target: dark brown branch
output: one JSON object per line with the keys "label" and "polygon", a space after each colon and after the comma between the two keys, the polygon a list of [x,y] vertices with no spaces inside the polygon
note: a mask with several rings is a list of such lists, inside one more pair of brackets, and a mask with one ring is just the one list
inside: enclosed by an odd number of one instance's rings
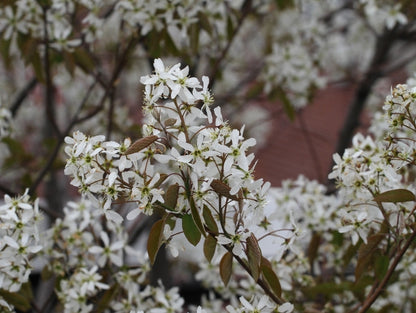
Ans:
{"label": "dark brown branch", "polygon": [[67,136],[72,128],[77,122],[78,120],[77,118],[80,113],[82,109],[85,105],[90,94],[96,83],[95,81],[89,88],[81,103],[78,108],[71,121],[65,130],[61,135],[54,149],[48,159],[45,166],[43,168],[39,173],[37,177],[29,189],[29,193],[32,197],[34,195],[35,191],[45,176],[49,171],[53,164],[59,152],[61,147],[64,142],[65,136]]}
{"label": "dark brown branch", "polygon": [[238,18],[236,27],[234,28],[232,33],[226,45],[219,56],[217,57],[213,66],[212,65],[213,70],[209,76],[211,77],[210,84],[210,89],[213,89],[216,79],[221,67],[222,62],[226,56],[231,46],[245,19],[248,15],[250,12],[252,8],[252,0],[245,0],[242,6],[241,14],[242,15]]}
{"label": "dark brown branch", "polygon": [[[382,77],[383,73],[382,68],[392,47],[395,42],[395,33],[393,29],[392,31],[387,32],[377,38],[375,51],[367,72],[359,84],[352,101],[349,106],[349,110],[343,126],[339,134],[339,136],[335,151],[338,155],[343,155],[345,149],[349,147],[353,136],[360,123],[359,123],[362,111],[374,85],[378,79]],[[328,181],[327,184],[328,190],[334,190],[334,181]],[[331,171],[334,163],[332,163],[329,171]]]}
{"label": "dark brown branch", "polygon": [[27,83],[25,87],[21,90],[12,104],[11,107],[10,111],[11,111],[13,117],[15,117],[21,105],[26,98],[35,87],[37,85],[38,81],[36,77],[34,77]]}
{"label": "dark brown branch", "polygon": [[[266,295],[270,297],[276,304],[280,305],[284,303],[285,301],[281,298],[274,294],[267,285],[267,283],[262,279],[260,277],[256,283],[262,288]],[[251,275],[251,270],[243,259],[233,253],[231,247],[224,245],[223,246],[224,248],[233,255],[233,256],[237,261],[244,269],[247,273]]]}
{"label": "dark brown branch", "polygon": [[373,293],[369,295],[366,299],[364,303],[358,312],[359,313],[365,313],[372,305],[384,290],[386,287],[397,266],[400,262],[403,256],[409,248],[412,243],[416,237],[416,230],[413,228],[413,232],[408,239],[403,247],[398,253],[394,259],[386,274],[383,279]]}
{"label": "dark brown branch", "polygon": [[371,92],[373,85],[382,75],[381,68],[384,63],[389,52],[394,42],[392,37],[393,33],[389,32],[377,39],[375,52],[368,70],[363,79],[359,85],[349,109],[348,114],[341,131],[340,134],[336,149],[336,153],[342,154],[345,149],[349,147],[351,140],[356,129],[359,125],[359,120],[366,101]]}
{"label": "dark brown branch", "polygon": [[[93,88],[97,84],[94,82],[90,87],[78,109],[71,122],[60,136],[58,142],[55,147],[47,161],[45,166],[40,172],[32,185],[29,190],[29,194],[33,195],[36,189],[42,181],[45,176],[49,171],[58,155],[61,147],[64,141],[65,136],[69,134],[73,126],[85,120],[85,117],[79,119],[78,116],[85,104]],[[129,43],[114,71],[110,83],[110,85],[114,87],[117,80],[123,68],[126,63],[130,52],[132,47],[133,47],[136,39],[132,38]],[[100,103],[97,108],[93,113],[96,114],[103,109],[104,103],[107,98],[110,94],[112,88],[107,88],[105,92],[101,99]]]}
{"label": "dark brown branch", "polygon": [[305,122],[302,115],[302,112],[299,112],[298,117],[302,133],[305,138],[306,143],[315,166],[315,171],[317,175],[317,177],[320,182],[324,182],[323,179],[322,174],[322,170],[318,156],[318,154],[312,141],[312,138],[310,133],[308,130]]}
{"label": "dark brown branch", "polygon": [[45,83],[45,95],[46,115],[50,124],[56,135],[59,138],[61,135],[55,116],[54,99],[55,92],[52,80],[51,71],[51,66],[49,50],[49,44],[48,21],[48,16],[47,18],[48,10],[48,6],[43,6],[43,21],[44,43],[44,59]]}

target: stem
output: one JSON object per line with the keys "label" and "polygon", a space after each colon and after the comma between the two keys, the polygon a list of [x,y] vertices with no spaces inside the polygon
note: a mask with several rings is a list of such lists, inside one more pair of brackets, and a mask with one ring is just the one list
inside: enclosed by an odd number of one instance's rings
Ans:
{"label": "stem", "polygon": [[54,97],[54,88],[51,75],[51,68],[49,50],[49,40],[47,14],[48,10],[48,6],[43,6],[43,20],[44,42],[44,60],[45,82],[45,95],[46,115],[51,126],[53,131],[56,133],[57,137],[60,137],[61,135],[60,131],[55,118]]}
{"label": "stem", "polygon": [[[266,295],[270,297],[276,304],[280,305],[284,303],[285,301],[280,297],[279,297],[272,292],[267,285],[267,283],[261,278],[259,278],[256,283],[262,288]],[[227,249],[244,269],[245,271],[251,275],[251,272],[248,266],[244,261],[243,259],[233,253],[231,247],[226,246],[222,246]]]}
{"label": "stem", "polygon": [[210,76],[211,77],[210,84],[210,89],[212,90],[215,83],[215,80],[221,68],[221,64],[222,62],[225,58],[239,30],[240,30],[244,20],[250,12],[252,8],[252,0],[245,0],[242,6],[242,13],[240,17],[238,19],[236,27],[234,28],[229,40],[224,48],[221,52],[220,56],[217,58],[212,68],[213,68],[212,72]]}
{"label": "stem", "polygon": [[16,117],[17,112],[23,102],[30,93],[34,88],[37,85],[38,81],[36,77],[33,77],[20,92],[17,96],[13,103],[12,103],[10,111],[11,111],[13,117]]}
{"label": "stem", "polygon": [[298,116],[300,124],[301,130],[305,138],[306,142],[307,145],[315,166],[315,171],[317,175],[318,180],[322,182],[323,180],[322,174],[322,170],[320,164],[317,151],[316,152],[315,146],[312,141],[312,139],[308,130],[305,122],[303,118],[302,111]]}
{"label": "stem", "polygon": [[382,291],[383,291],[394,272],[401,259],[416,237],[416,231],[414,228],[413,232],[406,242],[402,249],[400,249],[398,253],[394,259],[385,276],[373,293],[369,294],[366,299],[358,313],[363,313],[367,311],[380,295]]}
{"label": "stem", "polygon": [[[355,93],[354,98],[349,106],[349,110],[343,126],[340,132],[335,152],[342,155],[347,147],[349,147],[356,128],[360,125],[359,120],[366,101],[370,94],[373,86],[379,78],[381,78],[383,74],[381,68],[385,63],[386,59],[391,48],[395,42],[395,32],[392,30],[377,38],[375,50],[371,63],[367,72],[364,77],[360,82],[358,87]],[[328,181],[327,185],[329,190],[334,188],[334,181]],[[332,163],[329,171],[331,171],[334,163]]]}
{"label": "stem", "polygon": [[65,130],[61,134],[59,139],[55,147],[45,165],[38,175],[29,189],[29,195],[33,195],[36,189],[41,182],[52,166],[60,150],[60,148],[64,142],[65,136],[69,133],[72,128],[77,122],[77,118],[81,110],[84,106],[92,90],[96,83],[94,82],[90,87],[83,99],[76,112],[72,120]]}

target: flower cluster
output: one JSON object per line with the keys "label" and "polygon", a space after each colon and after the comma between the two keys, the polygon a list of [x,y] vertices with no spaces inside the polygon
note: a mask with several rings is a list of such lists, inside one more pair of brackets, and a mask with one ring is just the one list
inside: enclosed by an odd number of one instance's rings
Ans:
{"label": "flower cluster", "polygon": [[[188,68],[181,69],[179,64],[169,68],[165,67],[161,60],[157,59],[155,63],[155,74],[143,77],[141,81],[145,84],[145,124],[142,129],[145,137],[132,144],[127,140],[122,144],[111,142],[105,142],[103,136],[87,137],[81,133],[75,133],[74,137],[65,139],[67,143],[66,152],[69,157],[65,172],[73,177],[72,184],[78,186],[82,192],[101,196],[103,200],[103,208],[107,213],[112,200],[120,198],[125,201],[137,202],[137,208],[128,214],[128,219],[133,219],[141,212],[151,214],[156,204],[171,212],[190,213],[190,207],[196,205],[201,216],[204,205],[213,212],[213,216],[219,214],[224,216],[221,235],[226,242],[233,236],[245,238],[248,226],[259,224],[265,199],[265,193],[269,185],[254,179],[252,163],[254,159],[254,154],[247,154],[248,149],[256,143],[254,139],[244,140],[243,130],[232,130],[223,119],[219,107],[211,112],[212,97],[208,90],[208,79],[203,77],[203,86],[196,78],[188,77]],[[235,225],[226,217],[236,213],[240,215],[239,223]],[[176,197],[173,202],[166,196],[176,188]],[[242,239],[231,244],[240,252]]]}
{"label": "flower cluster", "polygon": [[149,286],[144,288],[150,268],[150,264],[144,253],[129,245],[127,241],[129,237],[125,228],[120,227],[110,220],[107,220],[98,203],[84,199],[78,202],[69,202],[64,210],[64,218],[57,220],[42,238],[44,243],[43,256],[46,264],[43,273],[46,278],[53,275],[60,280],[56,290],[58,298],[66,313],[85,312],[91,312],[97,309],[95,302],[96,296],[108,290],[112,290],[111,298],[107,299],[109,308],[116,312],[134,312],[145,309],[149,312],[163,312],[158,310],[163,307],[170,312],[180,312],[183,305],[183,300],[179,295],[177,287],[166,291],[162,285],[153,287]]}
{"label": "flower cluster", "polygon": [[[20,290],[22,284],[28,282],[32,267],[31,259],[42,249],[39,236],[39,225],[40,217],[38,199],[31,201],[27,191],[22,195],[15,198],[5,195],[4,200],[4,204],[0,204],[0,233],[1,237],[0,244],[0,288],[10,292],[15,292]],[[0,305],[4,305],[2,299]]]}
{"label": "flower cluster", "polygon": [[[66,139],[67,146],[65,150],[69,158],[64,172],[73,177],[71,183],[79,188],[81,192],[100,204],[103,216],[115,227],[123,223],[124,212],[113,210],[111,204],[115,202],[134,202],[138,206],[127,214],[127,220],[136,219],[140,213],[151,214],[156,210],[164,216],[160,230],[168,246],[174,244],[174,226],[179,219],[186,237],[194,245],[200,241],[201,234],[207,236],[206,241],[227,248],[217,252],[218,263],[228,252],[239,258],[244,257],[256,242],[255,236],[268,236],[271,229],[270,222],[265,222],[263,209],[269,184],[254,178],[254,154],[248,154],[248,149],[255,144],[255,140],[243,138],[244,127],[240,130],[232,129],[223,119],[220,108],[211,109],[213,99],[208,89],[208,77],[202,77],[202,85],[197,78],[188,76],[188,67],[180,68],[180,64],[167,68],[159,58],[154,61],[155,73],[141,78],[141,82],[145,85],[143,138],[133,142],[126,140],[121,144],[105,141],[103,136],[88,137],[78,131]],[[95,233],[100,237],[106,248],[92,247],[87,252],[101,254],[106,251],[107,255],[98,258],[98,264],[103,264],[111,258],[111,251],[118,247],[117,241],[111,246],[108,236],[100,231]],[[158,248],[157,236],[148,239]],[[222,284],[224,279],[211,282],[211,286]],[[248,275],[247,285],[257,285]],[[119,257],[113,255],[113,263],[117,265]],[[172,250],[177,255],[177,249],[172,246]],[[216,253],[214,248],[209,259]]]}
{"label": "flower cluster", "polygon": [[381,31],[385,27],[389,29],[393,28],[397,25],[406,25],[408,22],[406,15],[401,12],[403,6],[399,3],[392,4],[388,3],[380,3],[374,0],[362,0],[359,2],[363,5],[364,11],[368,19],[371,24],[377,31]]}
{"label": "flower cluster", "polygon": [[[265,82],[265,92],[270,93],[280,89],[285,92],[287,98],[296,109],[302,108],[308,104],[314,90],[321,88],[325,85],[325,78],[320,74],[318,48],[321,44],[324,29],[316,15],[308,16],[296,12],[296,9],[286,11],[285,15],[279,18],[274,36],[275,43],[270,54],[266,58],[266,65],[262,80]],[[293,23],[294,19],[299,22]],[[291,24],[291,28],[286,26]],[[315,36],[310,36],[312,32]]]}

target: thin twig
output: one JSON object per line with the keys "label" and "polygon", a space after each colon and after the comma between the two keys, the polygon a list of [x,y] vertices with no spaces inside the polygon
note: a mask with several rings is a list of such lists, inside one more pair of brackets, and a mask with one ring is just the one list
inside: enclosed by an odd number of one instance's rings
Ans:
{"label": "thin twig", "polygon": [[56,135],[59,138],[61,135],[57,122],[55,118],[54,97],[54,88],[51,75],[51,68],[49,50],[48,18],[47,16],[48,10],[48,6],[43,6],[43,20],[44,42],[44,59],[45,81],[46,84],[45,89],[45,97],[46,111],[46,115],[50,124]]}
{"label": "thin twig", "polygon": [[403,256],[410,246],[416,237],[416,231],[414,228],[413,232],[406,242],[402,249],[398,253],[394,259],[386,274],[383,279],[373,293],[368,296],[360,309],[357,313],[364,313],[369,309],[379,296],[384,290],[389,280],[393,274],[397,266],[401,260]]}
{"label": "thin twig", "polygon": [[87,92],[79,106],[71,121],[65,130],[61,134],[57,143],[53,151],[49,157],[45,165],[38,175],[29,189],[29,194],[33,196],[37,188],[42,181],[44,177],[49,171],[59,152],[61,147],[64,142],[65,136],[67,136],[72,128],[77,122],[77,118],[80,113],[82,109],[85,105],[89,96],[97,82],[94,82],[89,88]]}
{"label": "thin twig", "polygon": [[221,67],[221,63],[225,58],[228,52],[231,47],[233,42],[243,23],[243,22],[250,12],[251,10],[252,4],[252,0],[245,0],[242,6],[242,13],[240,17],[237,21],[237,24],[230,37],[226,45],[219,56],[212,67],[213,69],[210,76],[211,77],[210,84],[210,89],[213,89],[214,83],[215,85],[216,77]]}
{"label": "thin twig", "polygon": [[312,144],[312,139],[308,130],[305,122],[303,118],[302,111],[297,115],[299,120],[302,133],[304,135],[306,143],[315,166],[315,170],[319,181],[323,183],[322,170],[318,156],[318,154],[313,143]]}
{"label": "thin twig", "polygon": [[13,117],[15,117],[21,105],[26,98],[38,83],[38,79],[35,77],[29,81],[26,85],[19,93],[16,98],[13,102],[10,110]]}

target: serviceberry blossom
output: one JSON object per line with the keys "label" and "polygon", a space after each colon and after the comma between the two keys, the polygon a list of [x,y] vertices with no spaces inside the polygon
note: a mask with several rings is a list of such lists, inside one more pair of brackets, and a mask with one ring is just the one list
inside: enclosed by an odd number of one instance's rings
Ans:
{"label": "serviceberry blossom", "polygon": [[[4,203],[0,205],[0,248],[1,252],[0,257],[0,288],[13,293],[19,291],[22,285],[27,282],[32,271],[32,260],[41,249],[43,248],[40,241],[38,228],[41,217],[39,210],[39,200],[31,201],[27,190],[23,195],[13,198],[6,194],[4,197]],[[0,296],[0,302],[4,301]]]}
{"label": "serviceberry blossom", "polygon": [[[166,66],[160,58],[154,61],[155,73],[141,78],[144,88],[144,113],[143,138],[133,141],[125,140],[123,144],[105,140],[102,136],[88,136],[76,131],[72,137],[67,137],[65,151],[69,158],[64,172],[73,177],[71,183],[79,188],[82,193],[100,204],[105,218],[115,227],[122,224],[124,215],[112,207],[112,203],[134,203],[137,207],[126,214],[127,220],[134,220],[142,213],[150,216],[154,210],[165,211],[170,220],[161,219],[163,242],[170,246],[173,257],[183,248],[174,226],[181,223],[187,239],[195,244],[193,235],[188,233],[189,217],[206,224],[215,237],[216,245],[226,247],[237,257],[243,257],[247,253],[249,237],[257,236],[248,230],[253,228],[258,235],[268,237],[267,227],[257,227],[264,219],[264,208],[270,184],[254,177],[254,154],[248,152],[255,144],[255,139],[244,139],[244,126],[240,130],[234,129],[224,120],[219,106],[211,112],[212,97],[207,88],[209,81],[207,77],[203,77],[202,85],[197,78],[188,76],[188,68],[180,65]],[[110,237],[101,232],[100,237],[103,244],[89,248],[89,253],[98,254],[98,264],[102,266],[110,261],[115,265],[119,264],[118,254],[121,244],[115,239],[114,244],[110,244]],[[154,297],[160,308],[151,309],[149,313],[178,311],[184,302],[174,297],[165,298],[165,292],[158,290]],[[261,294],[254,281],[247,279],[239,279],[235,286],[248,291],[243,293],[249,295],[251,289]],[[233,299],[231,281],[227,293],[219,276],[210,274],[210,278],[217,277],[216,281],[211,283]],[[262,298],[256,305],[265,309],[266,300]],[[134,308],[133,302],[125,302],[126,308]],[[198,276],[204,280],[206,276],[201,272]],[[249,305],[246,299],[243,305]]]}
{"label": "serviceberry blossom", "polygon": [[[220,108],[215,108],[213,116],[206,113],[210,111],[209,104],[212,100],[207,88],[208,79],[204,77],[202,86],[196,78],[187,76],[188,68],[180,69],[180,63],[168,68],[159,58],[154,61],[155,74],[142,77],[141,81],[145,86],[145,125],[143,126],[145,137],[131,144],[127,141],[122,152],[115,142],[106,142],[102,136],[89,137],[79,132],[66,139],[68,145],[65,150],[69,157],[65,172],[73,177],[72,184],[79,187],[82,192],[95,197],[104,204],[104,209],[108,211],[110,201],[118,200],[136,202],[138,207],[127,215],[127,219],[134,219],[140,212],[151,214],[155,206],[165,207],[166,188],[176,184],[179,188],[175,207],[168,208],[173,211],[189,212],[189,199],[198,204],[198,211],[205,205],[215,212],[223,211],[228,217],[239,211],[241,225],[228,227],[237,231],[232,235],[226,230],[220,242],[228,242],[232,238],[241,238],[236,249],[241,253],[246,233],[243,223],[254,222],[261,218],[263,202],[269,185],[254,179],[252,166],[254,155],[246,153],[255,143],[255,139],[244,139],[243,130],[233,130],[223,120]],[[196,106],[201,102],[206,105],[201,109]],[[210,124],[215,120],[215,125]]]}

